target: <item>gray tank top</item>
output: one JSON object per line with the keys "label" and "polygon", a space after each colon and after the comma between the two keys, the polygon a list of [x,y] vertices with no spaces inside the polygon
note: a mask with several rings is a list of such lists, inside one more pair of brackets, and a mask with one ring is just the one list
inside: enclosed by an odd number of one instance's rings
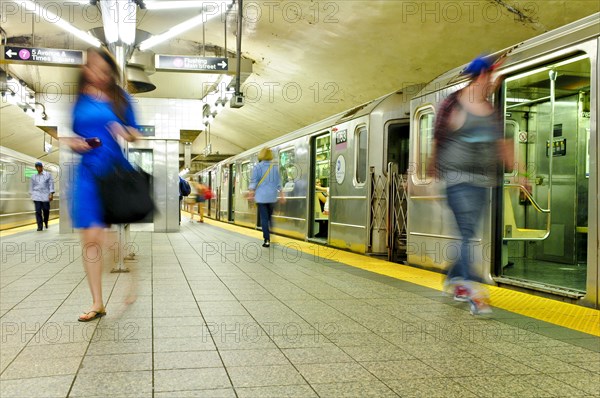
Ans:
{"label": "gray tank top", "polygon": [[442,175],[448,186],[464,183],[485,187],[490,187],[498,185],[500,162],[500,157],[498,151],[498,142],[502,137],[498,128],[495,114],[484,116],[478,116],[467,112],[465,123],[458,130],[448,133],[443,143],[439,148],[438,163]]}

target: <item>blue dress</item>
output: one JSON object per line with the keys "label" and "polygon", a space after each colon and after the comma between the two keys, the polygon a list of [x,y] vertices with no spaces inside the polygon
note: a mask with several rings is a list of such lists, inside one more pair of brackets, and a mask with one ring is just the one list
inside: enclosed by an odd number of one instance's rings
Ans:
{"label": "blue dress", "polygon": [[133,127],[137,127],[129,96],[125,117],[125,124],[121,121],[113,111],[111,103],[99,100],[87,94],[81,94],[76,103],[73,110],[73,131],[78,135],[84,138],[99,138],[102,145],[82,154],[80,162],[75,171],[71,199],[71,213],[73,228],[105,227],[102,204],[99,195],[99,189],[95,179],[111,172],[114,164],[120,164],[127,168],[131,168],[130,164],[124,156],[121,148],[107,128],[109,122],[117,122]]}

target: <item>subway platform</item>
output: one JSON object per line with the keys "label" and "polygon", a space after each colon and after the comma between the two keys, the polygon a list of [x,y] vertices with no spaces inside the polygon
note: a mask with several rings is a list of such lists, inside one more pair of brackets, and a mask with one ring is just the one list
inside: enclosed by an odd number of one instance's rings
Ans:
{"label": "subway platform", "polygon": [[[180,233],[132,232],[130,249],[136,252],[135,260],[126,264],[129,273],[110,273],[119,246],[109,242],[102,258],[105,267],[103,287],[107,316],[88,323],[76,322],[78,317],[92,302],[81,262],[82,251],[77,234],[59,235],[56,222],[43,232],[28,230],[3,234],[0,275],[0,397],[483,397],[600,397],[600,320],[598,311],[492,287],[493,315],[473,318],[466,304],[441,296],[441,275],[276,236],[270,249],[261,248],[261,233],[208,220],[203,224],[193,223],[184,217]],[[99,257],[99,252],[90,247],[86,255]]]}

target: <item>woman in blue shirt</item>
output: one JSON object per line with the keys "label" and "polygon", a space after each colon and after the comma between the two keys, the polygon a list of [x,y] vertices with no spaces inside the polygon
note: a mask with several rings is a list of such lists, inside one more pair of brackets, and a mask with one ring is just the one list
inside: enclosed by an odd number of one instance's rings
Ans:
{"label": "woman in blue shirt", "polygon": [[264,240],[263,247],[270,247],[270,228],[272,225],[272,214],[279,195],[282,201],[284,200],[281,190],[281,180],[278,165],[271,162],[273,158],[273,154],[271,150],[265,147],[259,152],[258,157],[259,163],[253,168],[251,180],[249,186],[250,193],[249,194],[250,199],[254,198],[258,208],[263,235]]}
{"label": "woman in blue shirt", "polygon": [[75,172],[71,201],[71,217],[74,228],[81,229],[84,267],[87,275],[93,301],[90,310],[79,317],[78,321],[87,322],[106,315],[102,297],[102,248],[105,238],[103,206],[100,199],[97,178],[110,173],[115,164],[120,164],[126,168],[131,168],[117,141],[118,135],[129,141],[133,141],[139,136],[130,98],[118,84],[120,73],[116,62],[108,52],[102,49],[90,48],[87,53],[87,63],[82,68],[78,91],[78,97],[73,110],[73,130],[79,137],[63,139],[73,150],[81,154],[81,160]]}

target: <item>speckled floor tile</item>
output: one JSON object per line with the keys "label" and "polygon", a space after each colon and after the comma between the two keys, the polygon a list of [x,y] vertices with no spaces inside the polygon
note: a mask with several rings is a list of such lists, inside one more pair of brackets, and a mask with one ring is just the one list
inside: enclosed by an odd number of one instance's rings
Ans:
{"label": "speckled floor tile", "polygon": [[509,375],[503,375],[501,376],[489,376],[469,377],[453,378],[454,381],[475,394],[480,397],[487,398],[504,397],[508,398],[521,397],[525,398],[534,397],[548,397],[549,391],[529,382],[521,376]]}
{"label": "speckled floor tile", "polygon": [[349,346],[341,347],[345,353],[346,353],[355,360],[359,362],[368,361],[392,361],[399,360],[416,359],[413,356],[391,344],[380,344],[382,345],[360,346]]}
{"label": "speckled floor tile", "polygon": [[356,362],[353,358],[339,348],[333,345],[331,346],[312,348],[284,349],[283,352],[287,357],[294,364],[328,363],[351,362]]}
{"label": "speckled floor tile", "polygon": [[434,397],[457,398],[476,398],[477,396],[459,384],[455,383],[451,378],[433,377],[435,378],[417,378],[397,380],[390,380],[386,381],[389,387],[399,395],[404,398],[427,398]]}
{"label": "speckled floor tile", "polygon": [[308,364],[296,365],[297,368],[304,377],[310,384],[323,383],[359,382],[367,382],[374,381],[376,378],[358,363],[335,363],[333,364]]}
{"label": "speckled floor tile", "polygon": [[158,352],[154,354],[154,369],[160,370],[177,369],[206,368],[204,367],[223,367],[221,359],[216,351],[190,351],[188,352]]}
{"label": "speckled floor tile", "polygon": [[140,397],[152,395],[152,371],[133,371],[131,372],[93,373],[79,374],[76,379],[70,395],[77,397],[86,397],[96,395],[102,392],[106,397],[113,396],[117,396],[120,394],[128,394],[137,393]]}
{"label": "speckled floor tile", "polygon": [[184,391],[180,391],[158,392],[154,393],[154,398],[236,398],[236,395],[233,389],[229,388],[230,389],[210,389],[200,390]]}
{"label": "speckled floor tile", "polygon": [[168,391],[191,390],[216,389],[230,388],[231,384],[224,369],[222,368],[199,368],[195,369],[158,370],[154,371],[154,387],[155,391]]}
{"label": "speckled floor tile", "polygon": [[3,398],[43,398],[66,397],[73,379],[75,375],[66,375],[64,376],[58,376],[34,378],[14,380],[0,380],[0,396]]}
{"label": "speckled floor tile", "polygon": [[250,350],[220,350],[220,354],[224,364],[227,368],[232,367],[255,366],[278,365],[287,365],[290,363],[286,357],[282,353],[279,349],[252,349]]}
{"label": "speckled floor tile", "polygon": [[318,396],[309,385],[286,385],[284,386],[252,387],[241,387],[235,388],[239,398],[317,398]]}
{"label": "speckled floor tile", "polygon": [[227,370],[234,386],[235,387],[250,387],[273,386],[296,385],[306,383],[296,369],[290,365],[272,365],[269,366],[235,367],[228,367]]}
{"label": "speckled floor tile", "polygon": [[379,381],[373,381],[369,382],[351,382],[339,383],[317,384],[312,385],[319,395],[319,397],[326,398],[344,398],[367,397],[397,397],[397,394],[383,383]]}
{"label": "speckled floor tile", "polygon": [[215,346],[211,337],[205,335],[200,338],[170,338],[154,339],[153,344],[154,352],[168,352],[191,351],[205,351],[203,350],[215,351]]}
{"label": "speckled floor tile", "polygon": [[583,391],[588,394],[597,394],[600,389],[600,376],[596,373],[581,371],[583,372],[571,373],[556,373],[551,375],[551,377],[561,381],[571,386]]}
{"label": "speckled floor tile", "polygon": [[80,368],[80,374],[93,372],[94,373],[120,372],[131,371],[139,371],[152,370],[152,353],[136,353],[134,354],[121,354],[103,355],[87,356],[84,358]]}
{"label": "speckled floor tile", "polygon": [[57,359],[53,358],[35,357],[22,357],[24,358],[17,357],[4,372],[0,377],[1,380],[14,379],[21,379],[51,376],[70,375],[76,373],[81,361],[81,357],[68,357]]}

